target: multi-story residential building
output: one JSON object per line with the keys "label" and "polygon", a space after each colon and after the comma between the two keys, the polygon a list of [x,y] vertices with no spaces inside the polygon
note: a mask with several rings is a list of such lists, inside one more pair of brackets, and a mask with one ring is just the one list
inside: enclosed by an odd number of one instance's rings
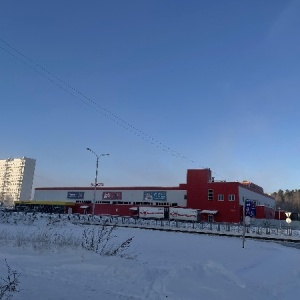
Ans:
{"label": "multi-story residential building", "polygon": [[15,201],[26,200],[30,200],[31,196],[33,181],[36,160],[25,157],[20,158],[12,158],[0,160],[0,205],[9,206],[13,206]]}

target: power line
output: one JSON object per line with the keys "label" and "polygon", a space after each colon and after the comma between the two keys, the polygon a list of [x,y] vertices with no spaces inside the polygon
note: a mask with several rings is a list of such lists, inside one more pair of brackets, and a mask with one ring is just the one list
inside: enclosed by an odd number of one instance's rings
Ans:
{"label": "power line", "polygon": [[[1,49],[28,67],[36,72],[51,83],[55,85],[70,95],[77,100],[93,109],[119,126],[129,131],[141,139],[145,141],[175,157],[183,159],[193,164],[196,164],[195,161],[182,154],[154,138],[150,135],[139,129],[125,120],[121,118],[108,109],[99,104],[54,74],[49,71],[44,67],[39,64],[5,41],[0,38],[0,42],[6,46],[0,46]],[[204,168],[202,165],[198,167]],[[219,174],[212,172],[217,175]]]}

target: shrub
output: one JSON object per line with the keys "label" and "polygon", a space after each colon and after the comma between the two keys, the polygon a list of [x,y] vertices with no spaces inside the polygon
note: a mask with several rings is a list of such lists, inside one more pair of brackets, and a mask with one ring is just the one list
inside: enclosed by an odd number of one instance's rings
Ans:
{"label": "shrub", "polygon": [[117,237],[114,233],[115,229],[117,228],[116,224],[111,226],[104,224],[97,228],[95,227],[88,228],[84,230],[82,238],[82,248],[91,251],[98,253],[99,255],[118,256],[131,259],[135,256],[130,252],[130,248],[133,237],[131,237],[124,241],[119,243],[115,242]]}
{"label": "shrub", "polygon": [[16,271],[11,269],[6,260],[5,261],[7,269],[7,277],[5,278],[0,278],[0,299],[3,300],[8,300],[12,299],[13,295],[13,293],[19,292],[19,281],[20,273],[19,273]]}

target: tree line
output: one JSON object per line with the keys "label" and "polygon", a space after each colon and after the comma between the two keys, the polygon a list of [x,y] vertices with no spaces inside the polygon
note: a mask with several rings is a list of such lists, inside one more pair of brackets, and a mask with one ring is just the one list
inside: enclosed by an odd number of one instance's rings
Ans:
{"label": "tree line", "polygon": [[300,189],[288,190],[288,189],[284,191],[280,189],[279,188],[278,192],[275,192],[270,195],[275,198],[276,207],[277,211],[279,208],[286,211],[295,212],[300,213]]}

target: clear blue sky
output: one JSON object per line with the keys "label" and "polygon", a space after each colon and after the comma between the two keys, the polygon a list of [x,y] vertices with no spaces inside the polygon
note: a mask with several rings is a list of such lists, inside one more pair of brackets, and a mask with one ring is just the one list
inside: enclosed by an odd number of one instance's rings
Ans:
{"label": "clear blue sky", "polygon": [[1,135],[0,158],[25,156],[37,159],[34,186],[87,186],[94,180],[95,156],[85,149],[89,147],[99,154],[109,152],[110,156],[100,158],[99,181],[108,186],[132,186],[149,185],[174,186],[186,181],[186,169],[192,168],[210,167],[217,180],[250,180],[271,192],[281,189],[299,189],[300,167],[299,101],[300,89],[300,1],[279,0],[233,1],[180,1],[174,0],[98,1],[41,1],[35,0],[21,1],[7,0],[1,2],[0,17],[0,87],[1,106],[0,129]]}

